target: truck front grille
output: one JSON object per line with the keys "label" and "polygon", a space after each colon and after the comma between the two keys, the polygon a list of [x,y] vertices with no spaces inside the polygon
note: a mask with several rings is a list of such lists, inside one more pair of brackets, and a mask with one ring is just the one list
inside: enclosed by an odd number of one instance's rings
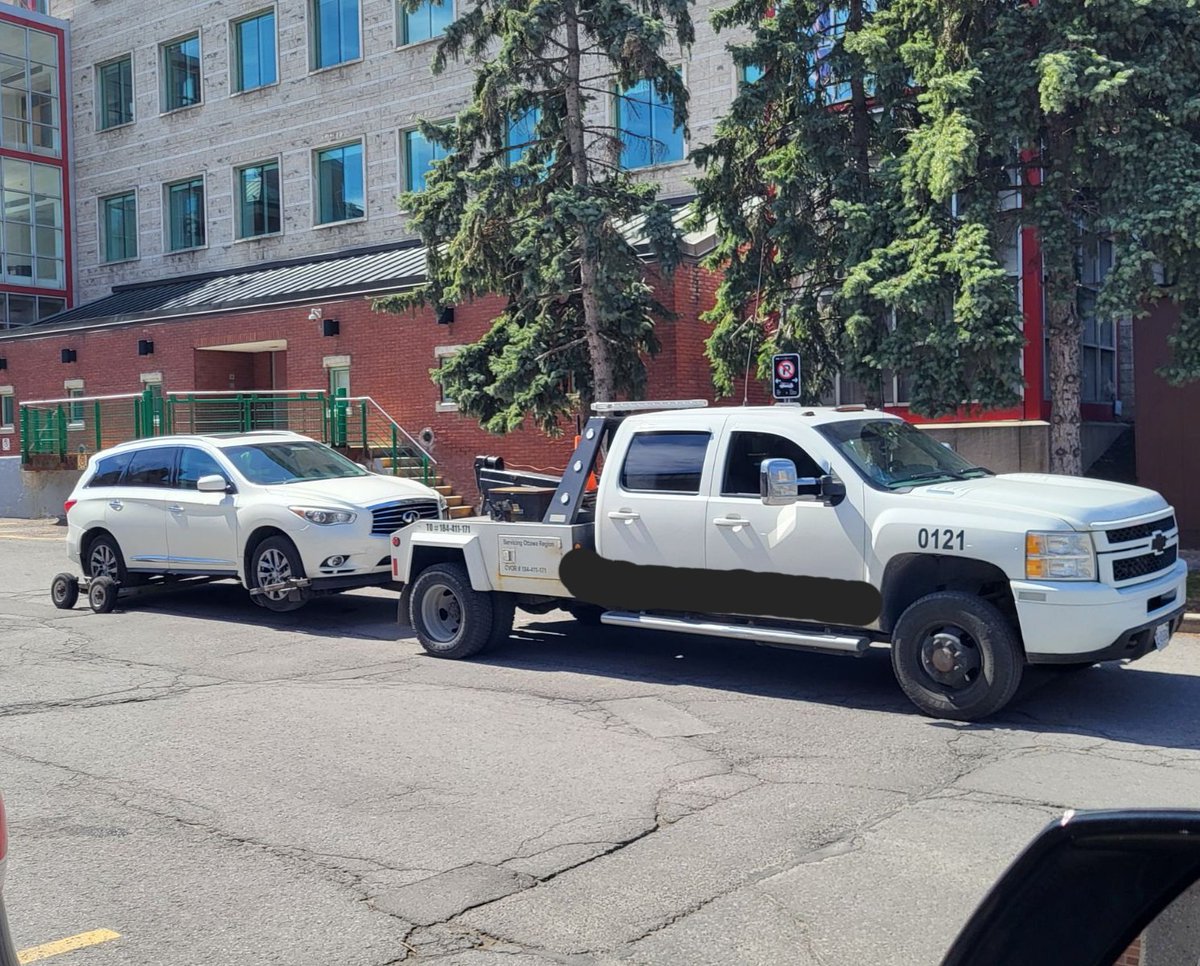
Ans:
{"label": "truck front grille", "polygon": [[1177,556],[1177,546],[1171,545],[1159,554],[1151,553],[1113,561],[1113,580],[1117,582],[1148,576],[1157,572],[1168,569],[1175,564]]}
{"label": "truck front grille", "polygon": [[[420,519],[439,519],[439,508],[436,500],[421,500],[403,501],[372,507],[372,534],[387,535]],[[409,516],[415,512],[415,517]]]}
{"label": "truck front grille", "polygon": [[1158,520],[1150,522],[1106,531],[1106,535],[1110,544],[1118,544],[1147,538],[1157,531],[1168,532],[1176,527],[1175,515],[1171,514]]}

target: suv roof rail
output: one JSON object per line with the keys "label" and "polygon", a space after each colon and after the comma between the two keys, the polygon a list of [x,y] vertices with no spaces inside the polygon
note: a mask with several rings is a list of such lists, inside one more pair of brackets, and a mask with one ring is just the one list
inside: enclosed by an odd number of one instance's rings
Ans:
{"label": "suv roof rail", "polygon": [[629,401],[594,402],[591,408],[598,413],[619,413],[628,412],[703,408],[708,406],[708,401],[704,399],[687,400]]}

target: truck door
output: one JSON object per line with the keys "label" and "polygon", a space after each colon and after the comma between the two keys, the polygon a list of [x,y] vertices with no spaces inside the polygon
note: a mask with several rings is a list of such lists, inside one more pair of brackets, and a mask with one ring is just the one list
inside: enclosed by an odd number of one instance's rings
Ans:
{"label": "truck door", "polygon": [[602,497],[596,523],[597,552],[605,558],[642,564],[678,567],[704,567],[705,538],[704,533],[708,485],[721,417],[698,415],[684,418],[676,414],[659,426],[653,421],[641,423],[622,451],[611,453],[603,476],[614,475],[602,483]]}
{"label": "truck door", "polygon": [[[800,502],[787,506],[764,506],[760,500],[759,468],[763,459],[786,458],[795,462],[799,477],[819,476],[826,471],[795,438],[755,428],[753,418],[732,417],[718,453],[718,471],[714,477],[705,520],[707,568],[725,570],[739,569],[860,581],[867,578],[863,554],[866,526],[861,512],[863,496],[861,480],[849,474],[837,474],[847,488],[847,496],[835,507],[818,502]],[[813,450],[821,441],[814,434],[812,441]]]}

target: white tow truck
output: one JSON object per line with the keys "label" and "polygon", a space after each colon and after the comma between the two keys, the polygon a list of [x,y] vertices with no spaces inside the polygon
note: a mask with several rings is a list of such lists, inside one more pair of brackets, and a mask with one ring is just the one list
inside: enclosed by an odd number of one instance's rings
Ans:
{"label": "white tow truck", "polygon": [[428,653],[445,658],[468,658],[507,639],[517,607],[540,614],[560,607],[581,620],[617,628],[676,632],[859,657],[872,645],[890,643],[893,667],[901,688],[922,712],[937,717],[976,721],[1002,709],[1016,692],[1026,663],[1086,667],[1100,661],[1134,660],[1166,645],[1183,618],[1187,569],[1179,554],[1174,510],[1153,490],[1089,479],[1041,474],[992,474],[896,416],[862,407],[709,407],[703,401],[597,403],[562,478],[512,473],[495,457],[475,461],[484,511],[478,517],[420,522],[392,534],[393,578],[404,585],[399,612]]}

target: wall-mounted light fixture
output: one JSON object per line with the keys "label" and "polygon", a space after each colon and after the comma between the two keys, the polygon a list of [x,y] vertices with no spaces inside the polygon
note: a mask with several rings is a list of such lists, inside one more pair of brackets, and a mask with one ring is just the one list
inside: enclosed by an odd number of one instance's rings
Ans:
{"label": "wall-mounted light fixture", "polygon": [[142,339],[138,341],[138,356],[146,356],[154,353],[154,342],[151,340]]}
{"label": "wall-mounted light fixture", "polygon": [[437,311],[437,322],[440,326],[454,323],[454,306],[440,306]]}
{"label": "wall-mounted light fixture", "polygon": [[336,319],[323,319],[323,335],[327,337],[337,336],[340,332],[340,321]]}
{"label": "wall-mounted light fixture", "polygon": [[60,358],[62,363],[74,363],[77,359],[77,352],[73,349],[62,349]]}
{"label": "wall-mounted light fixture", "polygon": [[320,307],[313,307],[310,311],[308,317],[309,321],[316,321],[322,319],[323,312]]}

